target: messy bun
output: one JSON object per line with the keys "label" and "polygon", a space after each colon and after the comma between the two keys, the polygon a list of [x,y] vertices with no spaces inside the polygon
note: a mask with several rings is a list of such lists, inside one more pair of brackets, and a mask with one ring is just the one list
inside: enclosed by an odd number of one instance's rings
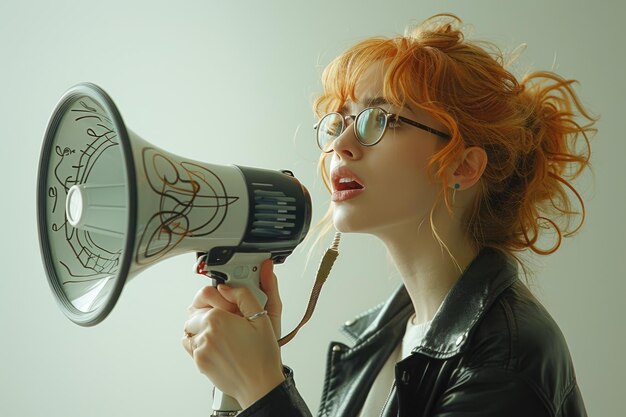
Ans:
{"label": "messy bun", "polygon": [[[442,201],[451,213],[449,182],[444,172],[467,147],[480,147],[484,149],[488,157],[487,165],[478,183],[479,191],[465,212],[462,222],[475,248],[492,247],[512,255],[524,266],[515,253],[529,249],[538,254],[545,255],[555,252],[561,244],[562,237],[569,237],[578,231],[584,222],[585,208],[582,198],[571,183],[590,165],[590,141],[596,120],[585,109],[572,87],[576,82],[549,71],[537,71],[524,76],[520,81],[507,69],[504,54],[490,42],[467,41],[460,27],[461,20],[454,15],[443,14],[434,16],[407,30],[404,35],[392,38],[371,38],[358,43],[331,62],[323,73],[324,92],[314,102],[314,111],[318,116],[339,109],[346,100],[355,100],[354,91],[361,74],[374,62],[383,61],[385,65],[383,96],[396,107],[411,105],[427,112],[446,126],[452,137],[430,158],[428,170],[443,183],[439,195],[431,211],[431,226],[441,244],[448,248],[439,238],[432,220],[433,209]],[[544,250],[537,244],[543,230],[553,228],[558,237],[553,247]],[[332,227],[332,205],[317,227],[324,226],[316,242]],[[322,154],[318,166],[327,189],[331,190],[325,159],[330,154]],[[568,189],[573,193],[580,204],[581,212],[573,211]],[[570,221],[577,214],[582,215],[579,224],[572,231]]]}
{"label": "messy bun", "polygon": [[[494,165],[500,165],[503,169],[487,169],[484,175],[485,180],[484,195],[480,200],[481,206],[469,223],[475,236],[480,236],[486,246],[498,246],[509,251],[518,251],[528,248],[540,255],[547,255],[556,251],[560,246],[562,238],[571,236],[577,232],[585,221],[585,205],[580,195],[571,183],[590,165],[590,134],[595,131],[592,126],[595,120],[584,109],[572,87],[576,80],[567,80],[554,73],[544,71],[527,74],[519,85],[519,118],[517,132],[508,138],[504,137],[489,144],[488,154]],[[558,238],[553,247],[544,250],[537,246],[540,229],[555,229]],[[568,189],[574,194],[580,204],[581,212],[572,211],[572,202],[567,193]],[[570,230],[572,215],[581,214],[580,222],[575,229]],[[588,121],[583,126],[577,122],[577,115]],[[582,153],[579,149],[580,140],[584,140]],[[559,219],[565,222],[559,225]]]}

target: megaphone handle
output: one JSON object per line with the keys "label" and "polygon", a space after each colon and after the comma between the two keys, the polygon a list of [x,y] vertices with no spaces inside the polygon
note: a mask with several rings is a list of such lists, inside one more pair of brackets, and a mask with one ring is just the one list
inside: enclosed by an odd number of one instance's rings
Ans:
{"label": "megaphone handle", "polygon": [[210,417],[228,417],[235,416],[241,410],[241,406],[239,404],[234,398],[227,395],[223,393],[216,388],[214,388],[213,397],[213,406],[212,404],[213,411]]}
{"label": "megaphone handle", "polygon": [[217,282],[222,282],[234,288],[245,287],[249,288],[263,307],[267,302],[267,296],[260,288],[260,271],[262,263],[271,257],[271,253],[244,253],[236,252],[226,264],[213,266],[207,265],[204,267],[207,271],[209,276]]}
{"label": "megaphone handle", "polygon": [[[260,269],[263,262],[271,257],[271,253],[242,253],[236,252],[231,258],[227,264],[215,266],[205,266],[209,276],[219,274],[219,280],[232,287],[246,287],[250,289],[258,300],[260,305],[264,307],[267,301],[267,296],[260,288]],[[241,407],[235,399],[223,393],[216,388],[214,390],[213,413],[210,417],[226,417],[235,416]]]}

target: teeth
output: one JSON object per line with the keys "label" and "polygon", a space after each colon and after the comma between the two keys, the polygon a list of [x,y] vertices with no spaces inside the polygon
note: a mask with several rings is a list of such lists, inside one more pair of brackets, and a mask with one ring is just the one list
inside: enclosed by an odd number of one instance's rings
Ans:
{"label": "teeth", "polygon": [[353,181],[357,181],[355,179],[349,178],[341,178],[339,181],[339,183],[348,183]]}

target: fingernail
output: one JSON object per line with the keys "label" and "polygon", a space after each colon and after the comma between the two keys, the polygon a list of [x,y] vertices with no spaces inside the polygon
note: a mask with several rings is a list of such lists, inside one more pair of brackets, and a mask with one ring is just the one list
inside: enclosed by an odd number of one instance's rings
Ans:
{"label": "fingernail", "polygon": [[230,289],[230,287],[224,284],[219,284],[217,288],[219,289],[217,290],[224,291],[229,291]]}

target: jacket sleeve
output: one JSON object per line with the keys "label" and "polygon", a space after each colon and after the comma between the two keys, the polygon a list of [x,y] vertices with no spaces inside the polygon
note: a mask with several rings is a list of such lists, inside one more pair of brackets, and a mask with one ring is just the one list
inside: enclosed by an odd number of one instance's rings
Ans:
{"label": "jacket sleeve", "polygon": [[433,417],[467,417],[471,416],[492,417],[529,417],[545,417],[558,415],[540,390],[529,381],[525,380],[518,374],[500,369],[467,369],[460,372],[438,400],[434,408]]}
{"label": "jacket sleeve", "polygon": [[283,366],[286,379],[279,385],[263,397],[249,407],[238,414],[239,417],[274,417],[278,416],[285,417],[312,417],[311,413],[304,401],[297,390],[293,376],[293,372],[291,368]]}

